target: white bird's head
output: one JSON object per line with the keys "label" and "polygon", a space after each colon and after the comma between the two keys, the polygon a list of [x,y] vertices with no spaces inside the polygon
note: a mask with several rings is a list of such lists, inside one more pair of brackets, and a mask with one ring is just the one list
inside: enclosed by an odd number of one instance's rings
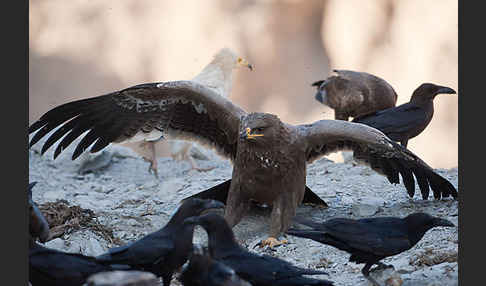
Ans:
{"label": "white bird's head", "polygon": [[242,67],[246,67],[250,69],[251,70],[253,70],[253,66],[245,59],[239,56],[229,48],[222,48],[222,49],[218,51],[219,52],[215,54],[213,62],[220,62],[232,67],[233,68]]}

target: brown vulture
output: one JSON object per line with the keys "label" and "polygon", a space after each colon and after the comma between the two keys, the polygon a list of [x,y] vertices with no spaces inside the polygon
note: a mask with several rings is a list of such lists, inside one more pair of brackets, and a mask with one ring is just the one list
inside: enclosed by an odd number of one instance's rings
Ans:
{"label": "brown vulture", "polygon": [[347,121],[349,117],[355,117],[395,106],[397,99],[397,95],[392,86],[382,79],[374,75],[364,72],[359,72],[347,70],[338,70],[334,69],[333,71],[338,74],[328,77],[327,79],[314,82],[311,86],[316,86],[317,92],[314,99],[335,110],[335,119]]}

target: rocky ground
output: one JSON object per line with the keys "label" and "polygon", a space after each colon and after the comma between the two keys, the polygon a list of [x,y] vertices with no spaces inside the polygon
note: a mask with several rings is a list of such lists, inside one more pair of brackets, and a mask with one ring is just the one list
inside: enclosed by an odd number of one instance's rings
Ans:
{"label": "rocky ground", "polygon": [[[72,146],[56,159],[52,159],[53,149],[40,156],[41,142],[29,149],[29,182],[38,181],[33,191],[33,200],[46,209],[46,203],[65,199],[65,204],[91,210],[92,221],[84,225],[77,221],[57,232],[60,236],[47,242],[46,246],[66,251],[82,253],[88,255],[97,255],[114,246],[135,240],[163,226],[177,207],[181,199],[218,184],[230,178],[232,169],[230,162],[222,159],[209,151],[205,151],[211,160],[196,162],[202,167],[216,167],[207,173],[190,170],[190,163],[174,161],[170,158],[159,158],[159,179],[147,172],[148,164],[132,151],[121,146],[113,145],[96,155],[85,155],[71,162]],[[307,185],[329,204],[329,208],[321,209],[309,206],[301,206],[296,213],[318,220],[336,217],[404,216],[410,213],[420,211],[448,219],[458,225],[458,202],[450,199],[422,201],[418,192],[413,199],[409,198],[403,185],[391,185],[386,178],[376,173],[367,167],[348,163],[335,163],[324,158],[308,166],[307,175]],[[234,228],[237,239],[252,251],[269,254],[305,267],[323,269],[330,275],[321,277],[334,281],[336,286],[369,285],[359,270],[364,266],[348,262],[349,254],[310,240],[288,236],[289,244],[272,249],[253,248],[264,237],[268,228],[270,210],[266,208],[256,208]],[[458,285],[458,228],[437,228],[430,230],[418,244],[410,250],[382,261],[386,264],[394,264],[395,270],[392,275],[402,280],[404,286]],[[458,179],[457,167],[449,170],[436,170],[457,187]],[[206,233],[198,228],[194,238],[194,242],[205,243]],[[172,284],[181,285],[175,278]]]}

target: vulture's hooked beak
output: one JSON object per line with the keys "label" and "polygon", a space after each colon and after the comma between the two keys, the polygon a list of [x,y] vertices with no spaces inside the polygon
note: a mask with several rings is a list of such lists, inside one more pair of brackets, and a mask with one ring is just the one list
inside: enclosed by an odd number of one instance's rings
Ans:
{"label": "vulture's hooked beak", "polygon": [[252,71],[253,70],[253,66],[249,63],[248,62],[248,61],[242,58],[238,58],[238,65],[243,66],[248,68]]}
{"label": "vulture's hooked beak", "polygon": [[246,132],[242,133],[240,136],[241,138],[246,139],[256,139],[256,137],[261,137],[265,135],[263,134],[254,134],[256,133],[251,134],[251,130],[250,128],[246,128]]}

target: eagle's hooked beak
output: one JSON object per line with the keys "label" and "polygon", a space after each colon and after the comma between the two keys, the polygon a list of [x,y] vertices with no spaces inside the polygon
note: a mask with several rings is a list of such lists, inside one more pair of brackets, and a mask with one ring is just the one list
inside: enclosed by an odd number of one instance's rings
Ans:
{"label": "eagle's hooked beak", "polygon": [[252,71],[253,70],[253,66],[244,59],[240,57],[239,59],[238,57],[238,65],[243,66],[248,68]]}
{"label": "eagle's hooked beak", "polygon": [[246,132],[244,134],[243,133],[241,137],[245,139],[256,139],[256,137],[264,136],[264,134],[251,134],[251,130],[250,128],[246,128]]}

